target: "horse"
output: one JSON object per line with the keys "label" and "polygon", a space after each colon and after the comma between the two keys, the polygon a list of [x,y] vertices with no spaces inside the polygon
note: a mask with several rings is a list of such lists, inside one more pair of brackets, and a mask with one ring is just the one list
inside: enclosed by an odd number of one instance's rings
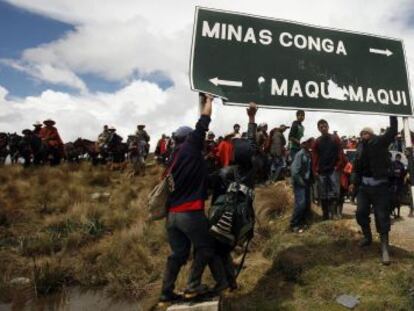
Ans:
{"label": "horse", "polygon": [[79,157],[82,157],[86,155],[92,162],[93,166],[94,165],[98,164],[98,159],[99,151],[95,142],[86,139],[78,138],[73,142],[73,146],[77,153]]}
{"label": "horse", "polygon": [[4,165],[7,157],[9,153],[8,141],[8,137],[7,133],[0,132],[0,165]]}
{"label": "horse", "polygon": [[12,164],[16,164],[21,156],[19,152],[19,146],[21,142],[23,137],[19,135],[15,132],[16,133],[9,133],[8,136],[8,140],[9,152]]}

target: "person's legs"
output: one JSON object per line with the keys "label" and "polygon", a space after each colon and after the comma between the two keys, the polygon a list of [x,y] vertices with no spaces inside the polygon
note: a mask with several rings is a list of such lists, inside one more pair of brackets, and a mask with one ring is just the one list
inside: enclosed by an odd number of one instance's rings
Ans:
{"label": "person's legs", "polygon": [[214,241],[213,237],[211,237],[208,231],[209,229],[209,223],[203,211],[196,211],[198,212],[179,213],[178,226],[186,235],[193,245],[194,249],[194,256],[187,283],[187,287],[188,291],[196,290],[201,284],[202,276],[206,266],[210,263],[213,267],[212,272],[214,280],[218,283],[226,283],[223,264],[221,260],[216,260],[215,256]]}
{"label": "person's legs", "polygon": [[300,227],[303,223],[304,215],[306,212],[306,188],[295,184],[293,186],[295,202],[294,209],[290,223],[290,226],[292,229]]}
{"label": "person's legs", "polygon": [[373,187],[372,200],[374,211],[375,221],[377,232],[380,234],[388,233],[391,227],[390,214],[389,212],[391,203],[391,194],[389,189],[387,185],[383,185],[379,186]]}
{"label": "person's legs", "polygon": [[390,217],[390,213],[389,213],[391,202],[391,195],[389,187],[385,184],[377,187],[373,187],[373,192],[372,199],[374,208],[375,222],[377,231],[380,235],[381,245],[382,259],[382,263],[386,265],[390,264],[389,249],[389,232],[391,228]]}
{"label": "person's legs", "polygon": [[305,188],[305,210],[304,214],[305,222],[308,220],[311,220],[312,215],[311,208],[311,187],[308,183]]}
{"label": "person's legs", "polygon": [[176,225],[176,216],[179,214],[169,213],[167,221],[167,233],[168,239],[172,253],[167,260],[162,286],[162,296],[166,296],[166,301],[172,295],[175,287],[175,283],[181,267],[185,264],[188,259],[190,253],[191,247],[191,242],[187,237]]}
{"label": "person's legs", "polygon": [[372,235],[370,227],[370,212],[371,204],[369,194],[369,187],[365,186],[360,186],[357,197],[357,204],[356,219],[362,230],[364,237],[360,242],[360,246],[366,246],[372,243]]}
{"label": "person's legs", "polygon": [[337,218],[337,219],[341,218],[340,207],[340,173],[336,171],[334,171],[330,176],[331,193],[330,195],[332,198],[332,202],[333,218]]}

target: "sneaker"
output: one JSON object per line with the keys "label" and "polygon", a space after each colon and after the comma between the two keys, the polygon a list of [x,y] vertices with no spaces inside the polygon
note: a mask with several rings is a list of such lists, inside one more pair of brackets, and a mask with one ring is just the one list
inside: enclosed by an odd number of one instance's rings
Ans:
{"label": "sneaker", "polygon": [[194,296],[206,294],[208,291],[209,293],[209,288],[208,286],[204,284],[201,284],[196,287],[192,288],[191,287],[187,287],[184,291],[185,295],[189,295]]}
{"label": "sneaker", "polygon": [[223,283],[225,284],[217,284],[212,288],[211,292],[217,294],[221,294],[219,293],[231,287],[229,285],[228,283]]}
{"label": "sneaker", "polygon": [[303,231],[303,228],[296,226],[298,227],[292,227],[291,229],[293,233],[303,233],[304,229]]}
{"label": "sneaker", "polygon": [[170,292],[168,293],[162,293],[159,299],[160,302],[168,302],[175,301],[179,300],[183,298],[183,296],[175,293],[174,292]]}

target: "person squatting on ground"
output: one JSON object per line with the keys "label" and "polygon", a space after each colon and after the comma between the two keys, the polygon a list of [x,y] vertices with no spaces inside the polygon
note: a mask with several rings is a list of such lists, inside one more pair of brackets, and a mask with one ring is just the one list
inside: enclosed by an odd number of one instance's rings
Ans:
{"label": "person squatting on ground", "polygon": [[[233,140],[234,148],[231,165],[221,169],[212,183],[213,187],[211,205],[213,209],[216,204],[222,204],[223,198],[228,201],[228,197],[223,196],[235,182],[240,188],[244,190],[243,202],[238,202],[238,204],[247,204],[247,211],[253,211],[250,215],[254,218],[253,203],[253,192],[255,185],[255,180],[257,169],[256,163],[254,159],[257,154],[256,134],[257,126],[255,122],[255,116],[257,112],[257,105],[252,102],[247,110],[247,114],[249,118],[247,139],[238,138]],[[232,216],[225,213],[211,230],[216,238],[216,250],[223,262],[227,279],[230,289],[237,289],[236,276],[236,272],[234,268],[231,252],[238,242],[229,223],[229,217],[234,225],[235,221]],[[253,237],[253,226],[250,233],[252,235],[245,238],[249,239]],[[251,224],[254,226],[254,219]]]}
{"label": "person squatting on ground", "polygon": [[219,257],[215,255],[215,242],[213,237],[209,235],[209,223],[204,211],[204,204],[207,197],[207,181],[208,177],[207,166],[202,154],[204,145],[205,136],[211,119],[213,97],[207,95],[202,95],[203,100],[200,117],[194,130],[185,126],[178,128],[175,133],[176,149],[172,157],[172,166],[171,172],[176,187],[167,200],[168,214],[166,227],[168,239],[172,253],[167,260],[162,286],[160,301],[170,301],[179,299],[180,295],[174,293],[175,283],[182,266],[188,261],[192,245],[194,250],[194,256],[187,283],[186,293],[195,294],[202,293],[207,290],[201,283],[202,277],[205,267],[209,264],[218,289],[222,289],[227,287],[223,264]]}
{"label": "person squatting on ground", "polygon": [[291,128],[289,134],[289,142],[290,156],[290,160],[293,161],[296,153],[301,149],[300,145],[300,141],[301,139],[304,135],[304,127],[302,124],[305,118],[305,113],[303,110],[299,110],[296,112],[296,116],[297,120],[296,120],[292,123]]}
{"label": "person squatting on ground", "polygon": [[390,117],[390,127],[385,131],[383,135],[375,136],[372,129],[367,127],[362,129],[361,133],[362,143],[358,146],[356,158],[354,162],[353,170],[351,178],[351,190],[358,186],[356,219],[362,230],[364,237],[360,243],[360,247],[369,246],[372,242],[372,235],[370,225],[370,219],[371,205],[374,211],[376,229],[380,236],[381,243],[382,263],[387,265],[390,264],[389,249],[389,232],[391,228],[390,217],[391,195],[389,180],[389,174],[391,167],[391,161],[388,150],[389,146],[393,141],[397,134],[398,122],[396,117]]}
{"label": "person squatting on ground", "polygon": [[301,150],[296,153],[291,166],[291,175],[294,194],[295,203],[293,212],[290,223],[290,227],[293,232],[302,232],[306,222],[307,217],[310,216],[311,208],[310,190],[312,181],[312,168],[311,147],[314,141],[313,137],[302,140],[301,146]]}
{"label": "person squatting on ground", "polygon": [[340,175],[343,168],[344,155],[339,137],[336,135],[329,133],[329,126],[326,120],[322,119],[318,121],[317,126],[321,134],[315,141],[314,145],[312,147],[312,164],[313,174],[318,184],[319,192],[319,199],[321,204],[324,220],[336,218],[340,218],[343,211],[338,209],[342,206],[338,204],[340,193]]}

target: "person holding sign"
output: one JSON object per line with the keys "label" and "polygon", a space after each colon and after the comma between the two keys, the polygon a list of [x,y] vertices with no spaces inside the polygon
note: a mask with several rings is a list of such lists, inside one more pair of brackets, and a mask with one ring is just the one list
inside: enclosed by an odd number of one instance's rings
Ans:
{"label": "person holding sign", "polygon": [[201,114],[194,130],[187,126],[182,126],[176,130],[174,136],[176,148],[172,155],[171,164],[171,172],[174,182],[174,189],[170,194],[167,201],[168,214],[166,225],[168,239],[172,253],[167,260],[161,291],[160,302],[164,302],[177,300],[182,297],[174,292],[176,279],[182,267],[187,261],[193,247],[194,255],[187,283],[186,293],[196,295],[205,293],[208,289],[205,285],[201,284],[202,275],[206,266],[210,265],[214,279],[217,283],[216,288],[223,288],[227,287],[224,268],[221,260],[216,260],[215,251],[215,241],[209,234],[209,223],[204,211],[205,201],[208,197],[207,188],[208,174],[207,165],[203,156],[203,151],[205,138],[211,118],[213,97],[209,95],[201,94]]}
{"label": "person holding sign", "polygon": [[398,124],[397,117],[393,116],[390,119],[390,127],[381,135],[375,135],[372,129],[368,127],[362,129],[360,134],[362,141],[357,149],[357,153],[352,172],[350,191],[354,193],[355,187],[358,187],[356,220],[361,227],[364,237],[360,243],[361,248],[372,244],[372,235],[370,225],[370,213],[372,205],[374,211],[376,228],[380,236],[382,257],[382,263],[386,265],[390,265],[389,249],[389,232],[391,228],[390,216],[391,196],[391,192],[389,184],[389,176],[391,168],[391,161],[388,150],[389,146],[394,140],[398,132]]}

